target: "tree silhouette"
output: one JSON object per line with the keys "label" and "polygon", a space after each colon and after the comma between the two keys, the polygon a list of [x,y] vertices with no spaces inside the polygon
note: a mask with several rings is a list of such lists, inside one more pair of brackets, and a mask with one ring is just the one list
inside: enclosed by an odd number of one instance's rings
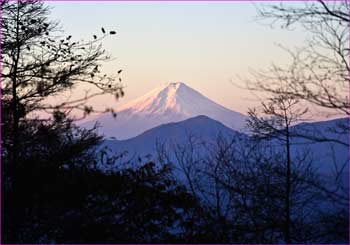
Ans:
{"label": "tree silhouette", "polygon": [[249,117],[247,124],[255,137],[269,139],[277,139],[283,142],[286,152],[286,167],[285,206],[285,242],[290,245],[291,241],[290,228],[290,207],[291,177],[292,158],[291,153],[291,126],[302,119],[302,117],[307,111],[307,109],[301,109],[297,108],[298,104],[298,100],[293,96],[279,95],[270,99],[267,103],[263,102],[262,105],[262,112],[264,116],[259,116],[255,109],[248,111]]}
{"label": "tree silhouette", "polygon": [[260,8],[259,13],[260,20],[271,20],[272,27],[281,22],[281,28],[289,28],[299,25],[313,37],[308,40],[306,45],[294,51],[288,50],[292,60],[291,66],[286,67],[273,65],[269,71],[265,72],[256,72],[254,80],[250,81],[249,88],[270,92],[276,94],[283,94],[290,95],[326,109],[330,109],[332,114],[341,115],[349,115],[349,101],[348,97],[350,80],[348,75],[350,71],[349,60],[349,32],[350,16],[349,12],[350,6],[347,1],[335,2],[327,2],[320,0],[320,1],[307,3],[299,6],[294,6],[283,3]]}
{"label": "tree silhouette", "polygon": [[[86,105],[87,100],[92,97],[108,93],[117,94],[119,98],[123,93],[121,84],[116,81],[116,77],[106,74],[100,75],[99,67],[103,61],[108,61],[109,57],[102,48],[100,42],[107,34],[98,39],[86,42],[78,41],[74,42],[71,35],[64,37],[57,36],[58,24],[49,20],[48,15],[48,9],[41,1],[1,1],[2,15],[2,38],[1,42],[2,50],[2,96],[3,114],[8,115],[5,120],[7,131],[11,131],[11,149],[13,162],[16,162],[20,138],[19,125],[24,118],[28,120],[33,119],[33,114],[43,110],[58,114],[59,112],[68,113],[74,109],[83,110],[85,116],[93,111],[93,107]],[[71,90],[80,84],[90,84],[98,90],[91,94],[86,94],[81,98],[77,98],[53,105],[46,102],[49,97]]]}
{"label": "tree silhouette", "polygon": [[[283,47],[288,53],[291,59],[291,63],[286,66],[273,64],[269,69],[260,71],[254,70],[251,78],[247,79],[246,83],[248,89],[266,92],[270,94],[292,96],[305,102],[308,107],[313,106],[321,109],[322,116],[342,116],[349,117],[349,96],[350,80],[348,75],[350,71],[349,60],[350,51],[348,44],[350,40],[349,31],[350,20],[349,5],[348,1],[332,2],[321,1],[310,2],[297,6],[290,5],[285,3],[262,6],[259,9],[259,14],[258,18],[263,21],[267,21],[273,27],[281,23],[281,28],[290,29],[295,27],[304,29],[312,37],[307,40],[305,45],[294,50]],[[335,137],[331,137],[324,132],[313,133],[310,131],[305,132],[300,132],[299,137],[303,137],[315,141],[323,142],[328,141],[341,144],[348,148],[349,144],[346,140],[339,140]],[[330,132],[336,132],[337,135],[347,135],[349,131],[349,127],[348,122],[340,122],[335,130],[334,128],[327,130]]]}
{"label": "tree silhouette", "polygon": [[[93,34],[90,41],[74,41],[73,35],[59,36],[58,23],[50,21],[48,9],[42,1],[1,1],[2,21],[2,99],[2,210],[2,243],[92,243],[185,241],[187,236],[196,241],[209,236],[201,230],[202,225],[201,218],[195,215],[201,208],[200,203],[185,190],[172,176],[172,169],[167,165],[160,167],[151,162],[144,163],[136,168],[113,168],[119,161],[123,162],[124,154],[116,155],[101,147],[102,137],[96,134],[95,128],[89,130],[80,128],[74,124],[76,118],[71,115],[72,110],[81,110],[84,116],[96,111],[88,102],[90,98],[108,93],[114,94],[117,99],[124,95],[120,75],[122,70],[118,69],[114,75],[102,74],[100,70],[102,63],[110,60],[100,42],[109,35],[115,35],[117,31],[101,29],[102,35]],[[81,85],[88,85],[94,87],[93,93],[54,104],[48,99],[53,96],[59,96]],[[36,116],[44,111],[50,113],[50,118],[43,118]],[[188,232],[190,227],[196,227],[195,232]],[[114,115],[113,109],[105,108]]]}
{"label": "tree silhouette", "polygon": [[[328,151],[333,152],[333,145],[338,144],[344,147],[349,148],[349,141],[347,136],[349,132],[349,90],[350,86],[349,73],[349,28],[350,22],[349,5],[348,1],[334,2],[319,1],[309,2],[299,5],[293,5],[285,3],[259,6],[259,19],[263,22],[267,21],[272,27],[276,26],[293,31],[293,28],[301,28],[309,34],[310,38],[306,40],[305,45],[294,50],[283,47],[291,57],[290,65],[279,65],[273,64],[268,70],[253,71],[251,77],[246,80],[247,88],[251,90],[263,92],[273,97],[282,97],[287,98],[292,97],[303,102],[304,108],[315,108],[320,111],[321,117],[347,117],[342,120],[338,120],[336,126],[319,129],[311,125],[295,128],[289,135],[295,139],[299,138],[310,144],[328,142],[330,146]],[[348,187],[343,184],[341,180],[343,176],[347,178],[349,173],[345,170],[348,165],[348,159],[333,178],[332,187],[320,187],[319,191],[325,195],[324,199],[328,198],[338,205],[343,207],[348,206]],[[345,193],[340,193],[339,189],[345,189]],[[339,165],[336,160],[332,164]],[[343,235],[348,237],[348,231]]]}

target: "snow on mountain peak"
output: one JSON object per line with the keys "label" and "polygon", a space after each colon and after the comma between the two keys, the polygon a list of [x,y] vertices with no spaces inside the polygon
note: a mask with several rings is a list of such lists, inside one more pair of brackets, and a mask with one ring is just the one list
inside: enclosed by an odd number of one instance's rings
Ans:
{"label": "snow on mountain peak", "polygon": [[132,113],[155,114],[159,114],[167,112],[171,110],[177,112],[183,112],[184,108],[183,100],[187,97],[187,101],[192,100],[189,97],[193,95],[195,91],[180,81],[175,83],[169,83],[165,85],[160,86],[154,89],[142,96],[132,101],[117,109],[117,112],[125,111],[126,110]]}
{"label": "snow on mountain peak", "polygon": [[113,119],[109,114],[103,115],[98,118],[84,125],[94,124],[97,120],[101,125],[100,131],[107,136],[111,136],[121,139],[133,137],[147,130],[165,123],[176,122],[200,115],[204,115],[218,121],[231,128],[238,130],[242,129],[245,122],[246,116],[240,113],[233,111],[222,106],[211,100],[192,88],[181,82],[173,82],[158,87],[154,89],[142,96],[116,109],[117,114],[117,118]]}

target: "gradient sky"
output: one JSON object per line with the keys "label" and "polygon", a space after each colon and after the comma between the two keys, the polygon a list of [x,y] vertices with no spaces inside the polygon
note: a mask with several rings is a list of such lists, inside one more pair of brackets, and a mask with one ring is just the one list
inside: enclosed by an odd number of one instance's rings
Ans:
{"label": "gradient sky", "polygon": [[268,25],[256,22],[256,5],[251,2],[99,2],[49,2],[53,18],[60,21],[66,36],[71,34],[77,39],[90,39],[93,33],[99,34],[102,26],[108,30],[117,30],[117,36],[111,36],[103,41],[104,47],[116,59],[103,68],[107,71],[123,69],[123,74],[126,96],[118,102],[112,97],[99,98],[94,101],[98,106],[110,106],[117,107],[135,98],[164,83],[182,81],[217,102],[231,109],[245,113],[248,107],[255,106],[257,102],[253,95],[232,85],[231,80],[236,83],[241,83],[240,77],[246,77],[251,69],[266,69],[272,63],[283,64],[289,61],[288,55],[276,44],[282,44],[286,47],[293,48],[303,45],[306,35],[300,30],[287,31],[277,28],[272,30]]}

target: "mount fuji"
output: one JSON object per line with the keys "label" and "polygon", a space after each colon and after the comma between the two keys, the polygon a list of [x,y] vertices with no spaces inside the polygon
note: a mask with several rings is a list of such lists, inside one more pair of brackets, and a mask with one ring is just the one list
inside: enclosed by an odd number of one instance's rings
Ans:
{"label": "mount fuji", "polygon": [[243,129],[247,117],[244,115],[226,108],[220,105],[183,83],[171,83],[159,87],[115,110],[118,117],[114,118],[109,114],[103,114],[93,120],[86,122],[81,125],[86,128],[91,128],[97,121],[100,126],[98,132],[103,134],[107,137],[114,137],[119,140],[131,138],[136,136],[150,129],[160,125],[173,122],[177,122],[197,116],[204,115],[209,117],[222,123],[226,126],[235,130],[239,130]]}

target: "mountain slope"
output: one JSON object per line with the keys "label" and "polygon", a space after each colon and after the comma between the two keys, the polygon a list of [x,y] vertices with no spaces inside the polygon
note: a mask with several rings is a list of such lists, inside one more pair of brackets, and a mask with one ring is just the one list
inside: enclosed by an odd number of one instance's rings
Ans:
{"label": "mountain slope", "polygon": [[213,142],[220,136],[226,138],[241,137],[244,135],[227,127],[221,123],[206,116],[198,116],[179,122],[165,124],[151,129],[133,138],[125,140],[107,140],[103,143],[116,152],[128,151],[130,155],[136,155],[141,156],[149,154],[154,156],[156,152],[156,147],[157,143],[165,144],[169,147],[179,144],[187,144],[189,137],[193,137],[197,143],[204,142],[208,143]]}
{"label": "mountain slope", "polygon": [[[156,160],[157,150],[157,143],[164,144],[165,148],[172,154],[176,145],[185,145],[187,150],[191,147],[189,144],[189,137],[193,137],[196,144],[194,152],[203,156],[208,155],[218,137],[224,137],[229,140],[235,139],[237,143],[242,142],[249,142],[249,136],[238,132],[227,127],[221,123],[206,116],[198,116],[180,122],[164,124],[151,129],[133,138],[125,140],[105,140],[102,146],[108,146],[114,153],[128,152],[129,157],[143,157],[147,155],[151,155],[151,160]],[[315,142],[303,137],[293,137],[291,141],[292,145],[291,149],[292,153],[292,158],[297,158],[299,154],[303,155],[306,151],[312,161],[314,166],[319,172],[328,176],[335,176],[338,172],[342,172],[341,177],[345,182],[349,175],[349,162],[348,149],[349,139],[347,134],[340,134],[329,131],[337,127],[340,122],[343,125],[349,125],[349,119],[337,119],[323,122],[302,123],[291,128],[291,132],[299,132],[303,135],[316,136],[322,139],[324,138],[337,140],[332,142],[326,141]],[[271,146],[278,150],[284,151],[284,143],[276,139],[265,141],[268,153]],[[338,142],[344,142],[344,144],[336,143]]]}
{"label": "mountain slope", "polygon": [[130,102],[116,110],[117,114],[116,120],[109,114],[104,114],[92,121],[82,124],[83,127],[89,128],[97,121],[101,125],[99,132],[108,137],[114,137],[118,139],[127,139],[138,135],[147,130],[165,123],[181,121],[193,117],[201,115],[205,115],[211,118],[219,121],[228,127],[237,130],[242,129],[245,122],[246,116],[240,113],[228,109],[212,101],[195,90],[182,83],[169,83],[171,84],[161,86],[153,90],[141,97]]}
{"label": "mountain slope", "polygon": [[291,133],[294,134],[301,135],[304,137],[294,137],[291,142],[293,145],[294,153],[300,152],[309,150],[312,155],[313,160],[317,162],[317,167],[321,172],[337,174],[335,172],[343,170],[348,174],[349,172],[349,137],[348,133],[349,125],[349,118],[339,118],[341,119],[336,119],[325,121],[298,124],[291,128]]}

